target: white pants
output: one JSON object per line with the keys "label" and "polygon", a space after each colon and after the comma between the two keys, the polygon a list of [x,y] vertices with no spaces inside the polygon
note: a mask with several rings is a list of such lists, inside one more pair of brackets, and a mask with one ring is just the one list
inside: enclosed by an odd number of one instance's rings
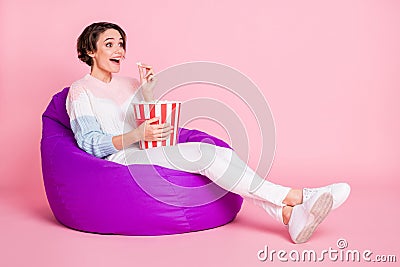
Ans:
{"label": "white pants", "polygon": [[243,161],[239,157],[233,150],[205,143],[195,142],[190,142],[186,143],[181,143],[174,146],[153,148],[142,150],[138,149],[137,146],[130,147],[111,156],[107,159],[124,165],[139,164],[147,164],[158,165],[166,168],[194,173],[198,173],[207,177],[220,187],[228,191],[253,199],[253,203],[263,208],[269,214],[277,220],[282,222],[282,213],[283,201],[291,188],[272,183],[260,177]]}

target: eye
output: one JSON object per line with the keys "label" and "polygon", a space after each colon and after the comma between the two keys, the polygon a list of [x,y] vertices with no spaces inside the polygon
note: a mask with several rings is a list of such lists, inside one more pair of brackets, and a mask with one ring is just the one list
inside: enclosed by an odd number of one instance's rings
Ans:
{"label": "eye", "polygon": [[106,47],[112,47],[112,43],[110,42],[108,43],[106,43]]}
{"label": "eye", "polygon": [[118,47],[123,47],[124,45],[123,41],[122,43],[121,41],[118,45],[120,46]]}

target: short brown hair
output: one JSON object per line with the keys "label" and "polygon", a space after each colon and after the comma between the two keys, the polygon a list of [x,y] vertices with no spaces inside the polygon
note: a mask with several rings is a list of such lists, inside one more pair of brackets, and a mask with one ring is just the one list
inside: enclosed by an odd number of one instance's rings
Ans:
{"label": "short brown hair", "polygon": [[122,28],[114,23],[104,22],[96,22],[86,27],[77,40],[77,46],[78,58],[82,61],[86,63],[87,65],[92,66],[93,64],[93,59],[88,54],[88,52],[95,52],[97,49],[97,42],[100,34],[104,32],[109,29],[115,29],[120,33],[123,40],[123,47],[126,51],[126,35]]}

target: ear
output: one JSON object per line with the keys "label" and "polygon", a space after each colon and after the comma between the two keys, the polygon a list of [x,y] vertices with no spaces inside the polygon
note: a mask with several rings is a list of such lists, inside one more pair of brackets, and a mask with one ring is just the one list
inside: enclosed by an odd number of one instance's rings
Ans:
{"label": "ear", "polygon": [[94,52],[90,51],[87,51],[87,54],[91,57],[93,58],[94,56]]}

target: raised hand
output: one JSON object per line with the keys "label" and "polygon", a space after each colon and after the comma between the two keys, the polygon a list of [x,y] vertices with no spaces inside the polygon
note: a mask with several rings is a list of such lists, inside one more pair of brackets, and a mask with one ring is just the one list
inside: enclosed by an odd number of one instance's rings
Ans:
{"label": "raised hand", "polygon": [[140,78],[140,83],[142,87],[142,91],[144,98],[146,101],[150,101],[154,100],[154,88],[157,82],[157,80],[154,73],[153,67],[149,65],[138,62],[137,64],[138,66]]}

